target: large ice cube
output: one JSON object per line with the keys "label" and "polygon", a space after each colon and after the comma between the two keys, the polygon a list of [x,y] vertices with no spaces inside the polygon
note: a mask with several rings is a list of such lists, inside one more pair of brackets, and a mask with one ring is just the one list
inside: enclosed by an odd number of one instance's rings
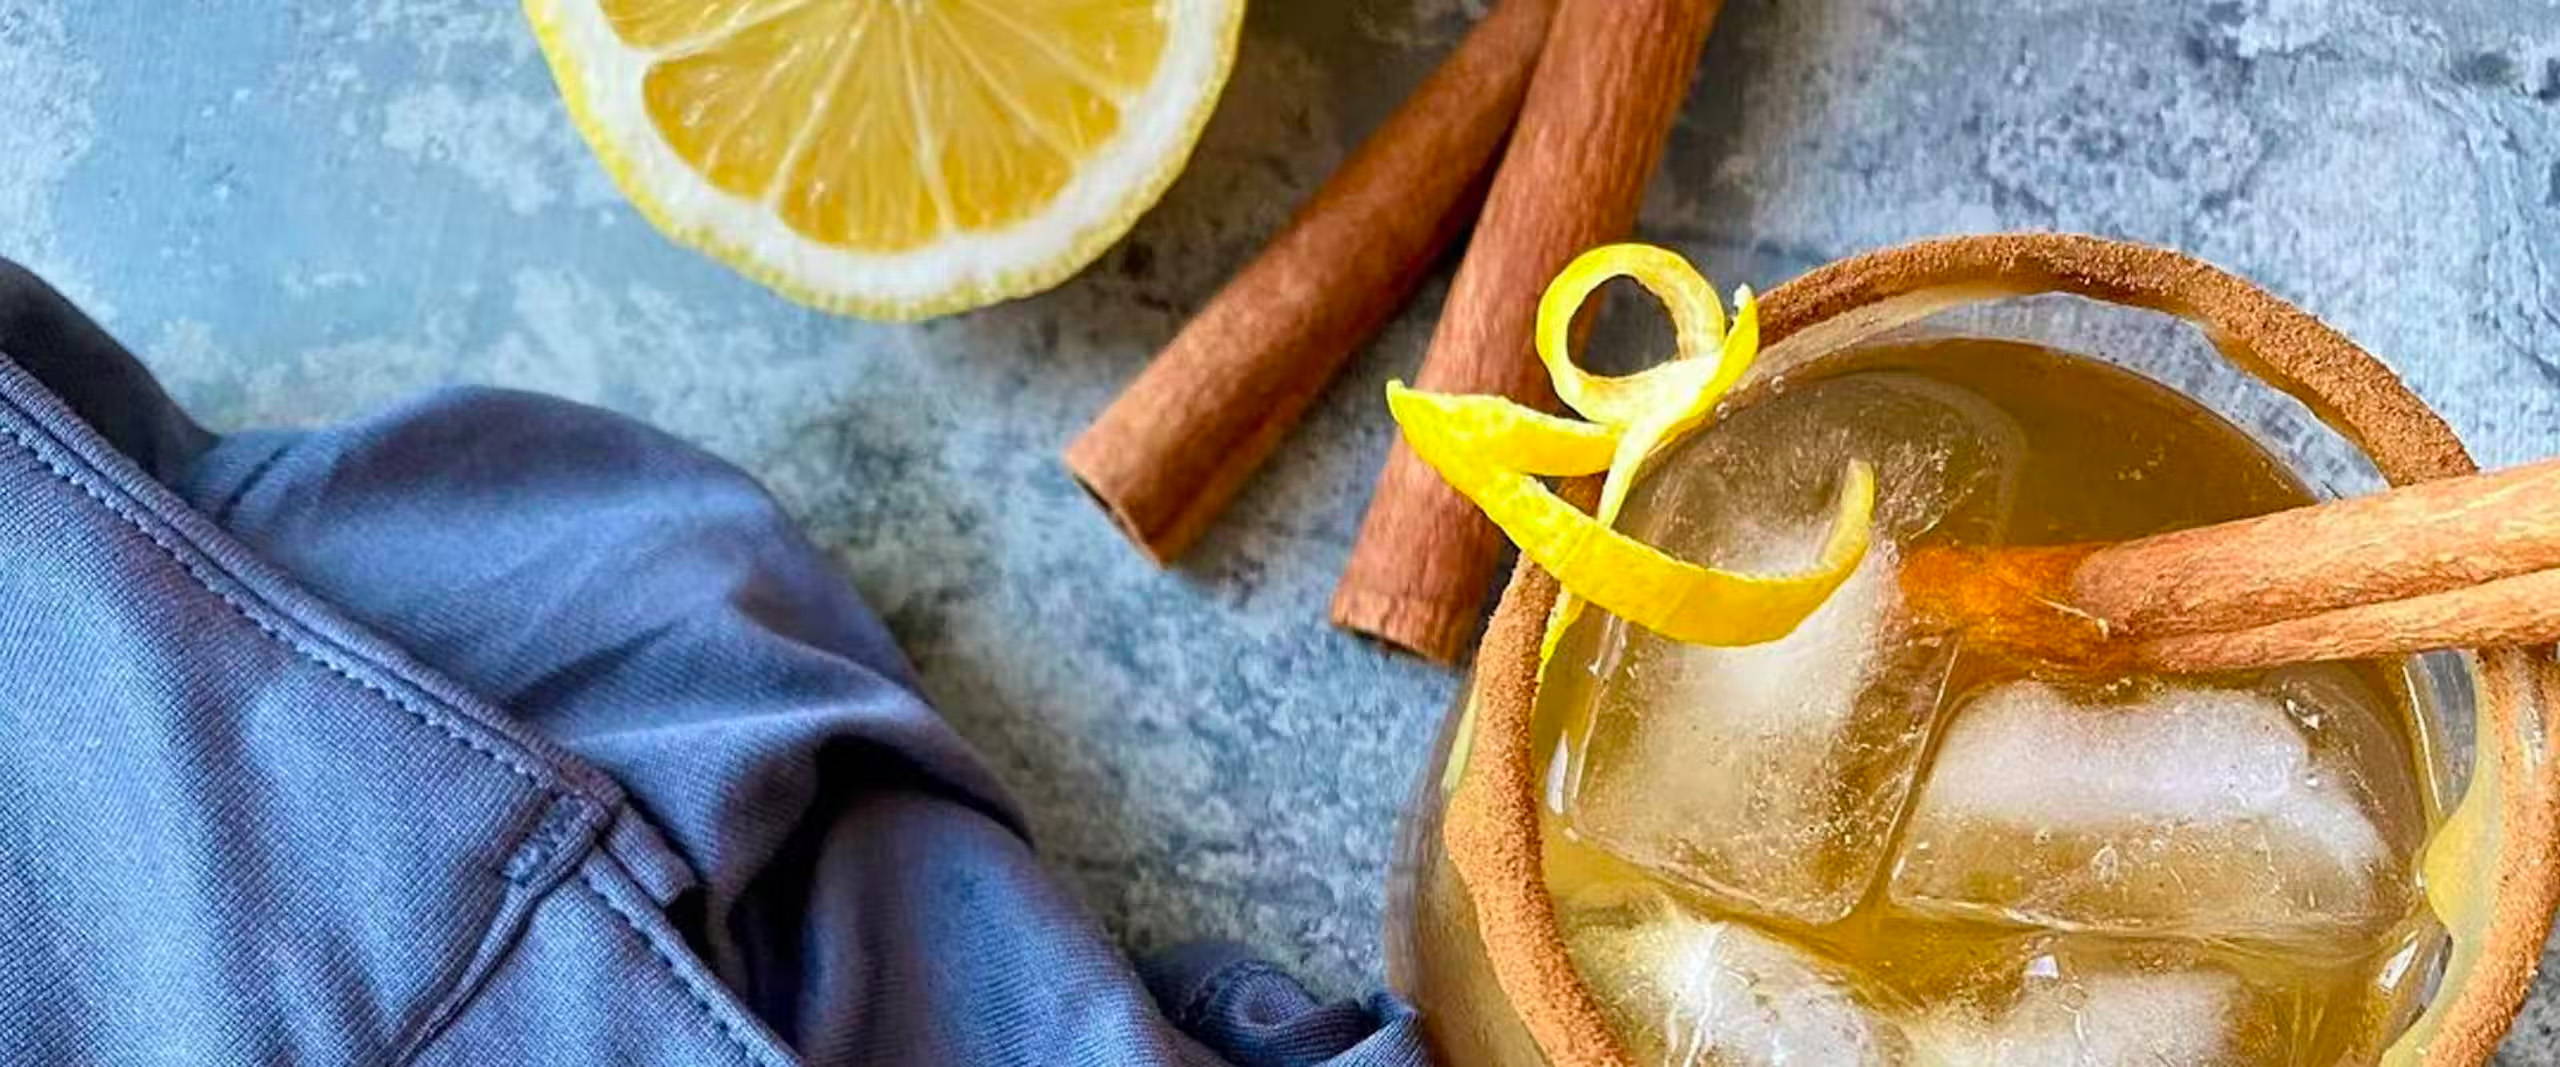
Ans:
{"label": "large ice cube", "polygon": [[1907,1043],[1897,1027],[1863,1000],[1842,969],[1741,924],[1693,916],[1654,889],[1601,888],[1568,900],[1560,916],[1575,965],[1602,1005],[1621,1041],[1639,1063],[1664,1067],[1892,1067],[1909,1061]]}
{"label": "large ice cube", "polygon": [[1952,655],[1941,639],[1905,630],[1896,614],[1895,543],[1933,534],[1990,540],[2007,521],[2020,452],[2019,431],[2007,416],[1970,392],[1903,375],[1878,374],[1809,383],[1745,408],[1675,451],[1632,498],[1623,526],[1676,556],[1728,567],[1781,570],[1809,564],[1826,530],[1840,472],[1855,457],[1878,470],[1880,539],[1867,560],[1825,605],[1783,640],[1737,649],[1682,645],[1608,619],[1565,647],[1547,676],[1546,691],[1571,709],[1555,781],[1556,801],[1577,836],[1658,874],[1754,913],[1816,924],[1847,914],[1879,871]]}
{"label": "large ice cube", "polygon": [[1908,1033],[1923,1061],[1936,1067],[1983,1067],[2012,1064],[2048,1067],[2280,1067],[2294,1062],[2287,994],[2253,986],[2231,971],[2207,964],[2146,968],[2074,959],[2070,953],[2040,952],[2027,959],[2016,974],[2001,976],[1994,989],[1938,1003],[1910,1025]]}
{"label": "large ice cube", "polygon": [[2407,799],[2386,797],[2375,784],[2406,780],[2360,761],[2384,757],[2353,741],[2377,731],[2379,710],[2355,698],[2366,691],[2315,671],[2240,689],[2155,681],[2120,683],[2116,693],[2076,693],[2031,680],[1990,689],[1957,712],[1914,808],[1889,889],[1895,904],[1917,910],[2006,919],[2056,928],[2292,944],[2298,950],[2364,951],[2370,935],[2405,917],[2411,906]]}

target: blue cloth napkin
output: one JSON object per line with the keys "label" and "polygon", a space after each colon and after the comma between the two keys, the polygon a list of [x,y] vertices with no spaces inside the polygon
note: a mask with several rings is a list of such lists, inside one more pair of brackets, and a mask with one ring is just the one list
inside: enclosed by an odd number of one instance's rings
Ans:
{"label": "blue cloth napkin", "polygon": [[1413,1014],[1390,998],[1328,1006],[1233,947],[1196,947],[1158,961],[1144,980],[1038,864],[1006,795],[928,705],[887,632],[760,487],[741,472],[646,426],[554,398],[480,389],[445,390],[336,430],[212,435],[194,425],[119,346],[30,275],[0,261],[0,959],[0,1064],[1194,1065],[1404,1067],[1427,1062]]}

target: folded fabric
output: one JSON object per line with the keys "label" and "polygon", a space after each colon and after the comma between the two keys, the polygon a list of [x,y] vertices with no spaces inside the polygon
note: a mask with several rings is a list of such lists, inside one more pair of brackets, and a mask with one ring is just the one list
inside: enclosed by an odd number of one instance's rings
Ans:
{"label": "folded fabric", "polygon": [[1270,968],[1221,947],[1178,953],[1153,972],[1156,996],[1036,861],[1004,793],[927,705],[889,635],[758,485],[739,471],[644,425],[556,399],[485,389],[446,390],[337,430],[210,435],[188,419],[126,352],[31,276],[0,260],[0,960],[0,1064],[1202,1065],[1396,1067],[1426,1063],[1412,1014],[1389,998],[1324,1007]]}

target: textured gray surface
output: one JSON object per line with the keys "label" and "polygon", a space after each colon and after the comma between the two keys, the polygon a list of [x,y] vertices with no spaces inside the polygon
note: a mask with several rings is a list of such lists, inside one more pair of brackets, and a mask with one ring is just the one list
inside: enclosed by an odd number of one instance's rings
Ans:
{"label": "textured gray surface", "polygon": [[[1329,632],[1321,610],[1387,437],[1375,390],[1416,358],[1439,300],[1436,287],[1353,370],[1206,543],[1176,572],[1156,572],[1125,547],[1059,471],[1055,451],[1465,27],[1473,0],[1267,0],[1256,7],[1232,87],[1191,171],[1128,240],[1084,276],[1048,296],[920,327],[868,326],[802,311],[659,239],[618,200],[563,118],[528,35],[502,0],[0,0],[0,250],[47,272],[153,361],[183,399],[220,427],[337,420],[426,385],[476,380],[547,390],[625,410],[707,445],[766,478],[889,617],[947,711],[1026,801],[1050,860],[1134,947],[1208,935],[1253,941],[1340,993],[1373,981],[1391,824],[1452,680]],[[2079,228],[2202,253],[2321,313],[2393,363],[2495,464],[2560,452],[2560,5],[2286,0],[2172,4],[1736,0],[1727,13],[1644,219],[1643,235],[1690,250],[1719,282],[1766,286],[1820,261],[1914,235],[2013,228]],[[2545,983],[2503,1063],[2560,1063],[2560,991]]]}

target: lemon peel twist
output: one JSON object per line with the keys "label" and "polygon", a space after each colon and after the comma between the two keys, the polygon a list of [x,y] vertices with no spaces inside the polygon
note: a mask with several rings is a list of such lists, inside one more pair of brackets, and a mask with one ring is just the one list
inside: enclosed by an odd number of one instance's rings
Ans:
{"label": "lemon peel twist", "polygon": [[[1782,638],[1815,610],[1861,562],[1871,542],[1876,477],[1868,463],[1852,460],[1843,473],[1834,523],[1813,566],[1797,572],[1758,574],[1719,570],[1679,559],[1613,529],[1633,484],[1651,458],[1712,420],[1715,405],[1743,376],[1759,352],[1758,306],[1748,288],[1738,290],[1731,327],[1711,285],[1677,254],[1655,246],[1618,243],[1588,251],[1568,265],[1544,292],[1538,311],[1535,346],[1558,395],[1581,419],[1549,415],[1496,396],[1458,396],[1417,391],[1396,380],[1386,386],[1389,407],[1414,452],[1484,513],[1563,587],[1545,636],[1542,663],[1586,602],[1674,640],[1703,645],[1744,645]],[[1591,374],[1572,361],[1572,322],[1592,292],[1620,276],[1636,281],[1663,303],[1675,330],[1677,350],[1671,359],[1621,378]],[[1598,506],[1588,514],[1559,497],[1539,478],[1605,474]]]}

